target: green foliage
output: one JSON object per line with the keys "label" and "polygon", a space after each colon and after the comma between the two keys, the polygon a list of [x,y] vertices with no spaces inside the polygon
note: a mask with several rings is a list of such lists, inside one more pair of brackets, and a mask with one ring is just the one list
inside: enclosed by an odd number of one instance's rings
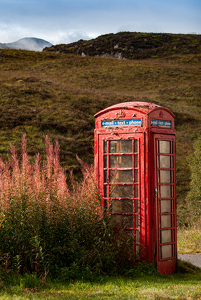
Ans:
{"label": "green foliage", "polygon": [[22,277],[20,279],[20,284],[21,288],[27,289],[31,289],[40,287],[41,285],[41,283],[39,279],[36,274],[31,274],[27,273]]}
{"label": "green foliage", "polygon": [[194,154],[189,156],[188,160],[191,173],[190,190],[187,195],[186,199],[188,203],[188,207],[190,214],[191,218],[191,222],[195,221],[196,219],[200,218],[201,214],[201,137],[199,137],[194,143]]}
{"label": "green foliage", "polygon": [[139,263],[135,265],[135,267],[127,271],[126,274],[127,276],[131,276],[138,277],[147,275],[152,276],[158,276],[160,274],[157,270],[154,264],[150,263],[143,262],[139,262]]}
{"label": "green foliage", "polygon": [[21,160],[18,159],[14,148],[11,149],[11,156],[7,163],[0,159],[0,241],[0,265],[6,275],[12,272],[16,274],[27,274],[23,280],[23,286],[29,288],[35,287],[39,276],[45,277],[49,274],[54,277],[62,276],[63,280],[80,278],[81,274],[87,276],[116,273],[121,274],[126,269],[130,268],[135,259],[132,253],[129,253],[130,245],[133,241],[120,232],[117,236],[110,225],[110,218],[107,213],[103,213],[93,168],[86,165],[79,159],[82,166],[83,179],[80,183],[76,182],[71,171],[71,189],[67,187],[65,173],[59,162],[59,146],[57,142],[53,147],[47,136],[45,140],[46,144],[46,158],[41,165],[39,154],[35,156],[35,160],[32,165],[26,150],[26,135],[22,136],[22,151]]}

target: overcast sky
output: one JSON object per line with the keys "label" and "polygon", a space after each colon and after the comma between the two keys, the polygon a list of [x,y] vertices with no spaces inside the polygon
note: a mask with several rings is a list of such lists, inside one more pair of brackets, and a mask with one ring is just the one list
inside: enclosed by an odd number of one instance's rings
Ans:
{"label": "overcast sky", "polygon": [[68,43],[82,39],[90,39],[106,33],[116,33],[121,31],[165,33],[192,33],[201,34],[201,0],[104,0],[0,0],[0,43],[4,43],[13,42],[25,37],[35,37],[45,39],[53,44]]}

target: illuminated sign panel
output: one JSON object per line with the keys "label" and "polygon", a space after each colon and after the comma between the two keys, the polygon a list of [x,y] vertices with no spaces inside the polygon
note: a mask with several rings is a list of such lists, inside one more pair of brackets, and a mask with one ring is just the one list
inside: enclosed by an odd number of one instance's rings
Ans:
{"label": "illuminated sign panel", "polygon": [[162,127],[171,128],[171,121],[164,120],[160,120],[152,119],[151,121],[151,125],[154,126]]}
{"label": "illuminated sign panel", "polygon": [[102,127],[111,127],[118,126],[116,127],[121,126],[141,126],[141,119],[136,119],[132,120],[133,119],[129,120],[110,120],[102,121]]}

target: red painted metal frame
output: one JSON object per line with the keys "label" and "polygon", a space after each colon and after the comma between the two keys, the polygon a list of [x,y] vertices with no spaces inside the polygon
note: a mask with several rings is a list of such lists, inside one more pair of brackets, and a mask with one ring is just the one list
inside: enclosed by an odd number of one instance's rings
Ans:
{"label": "red painted metal frame", "polygon": [[[160,260],[160,251],[158,198],[154,193],[157,177],[157,165],[156,163],[157,153],[155,145],[156,140],[174,140],[174,183],[176,182],[175,175],[176,164],[175,163],[175,142],[174,115],[167,109],[151,103],[143,102],[127,102],[111,106],[102,111],[98,112],[95,116],[96,120],[95,129],[95,170],[98,182],[99,191],[103,200],[104,207],[104,159],[103,140],[139,140],[139,150],[140,154],[139,163],[139,193],[138,197],[140,204],[140,224],[139,228],[140,234],[140,245],[145,246],[144,259],[149,262],[155,262],[158,269],[162,274],[170,274],[174,272],[176,264],[176,184],[174,184],[174,209],[175,221],[174,225],[175,237],[175,251],[174,256],[169,259]],[[125,120],[132,120],[138,124],[134,126],[122,125],[121,122]],[[121,121],[114,123],[109,121]],[[106,127],[103,122],[106,122]],[[109,155],[108,160],[109,163]]]}
{"label": "red painted metal frame", "polygon": [[[143,185],[142,181],[144,180],[143,173],[144,168],[141,163],[141,160],[143,160],[143,166],[144,164],[144,148],[142,149],[139,147],[144,144],[143,142],[143,134],[141,133],[135,134],[135,137],[128,136],[127,132],[120,135],[112,137],[108,137],[107,135],[99,135],[99,143],[101,146],[99,150],[99,156],[100,166],[104,165],[104,156],[108,157],[107,158],[107,167],[100,168],[100,182],[104,184],[99,184],[99,189],[102,199],[102,204],[105,208],[105,201],[109,202],[109,191],[111,186],[132,186],[133,191],[133,195],[132,199],[133,203],[133,212],[121,213],[110,213],[113,215],[118,215],[133,216],[133,224],[134,224],[133,228],[127,228],[128,231],[132,231],[135,236],[135,231],[139,231],[139,237],[140,242],[135,242],[135,246],[144,244],[145,237],[143,237],[140,233],[143,232],[138,229],[143,227],[144,221],[144,217],[141,212],[144,211],[144,202],[139,200],[143,197],[141,197],[141,191],[140,186]],[[122,154],[120,153],[109,153],[109,149],[107,149],[107,153],[103,153],[104,144],[103,143],[104,141],[108,141],[108,148],[109,146],[109,142],[114,141],[132,141],[132,153],[128,154],[128,153],[123,155],[128,155],[132,156],[133,163],[131,168],[123,168],[121,167],[113,168],[109,166],[109,156],[115,156]],[[109,173],[111,170],[118,171],[133,170],[133,183],[111,183],[109,180]],[[136,183],[134,176],[136,170],[138,170],[138,180]],[[135,162],[135,156],[138,155],[138,167],[134,166]],[[115,199],[121,201],[122,199],[126,199],[129,197],[115,197]],[[107,182],[105,182],[104,177],[104,171],[107,171]],[[135,186],[138,186],[138,195],[136,198],[135,191]],[[135,147],[135,141],[138,141],[137,153],[134,149]],[[104,193],[104,187],[107,186],[107,197]],[[139,216],[138,221],[139,226],[136,226],[136,216]],[[138,208],[139,212],[136,212],[136,201],[138,201]],[[143,222],[141,221],[143,218]]]}
{"label": "red painted metal frame", "polygon": [[[155,186],[158,187],[161,183],[158,177],[158,170],[160,170],[157,162],[160,155],[157,149],[157,144],[161,141],[170,141],[170,153],[166,155],[170,156],[170,164],[173,165],[169,168],[164,168],[172,173],[170,173],[171,180],[169,185],[173,187],[171,190],[171,195],[170,199],[171,203],[171,212],[167,213],[161,213],[159,206],[159,198],[161,202],[162,201],[159,194],[159,188],[158,193],[156,199],[156,219],[157,245],[157,268],[161,274],[171,274],[175,271],[177,258],[177,248],[176,244],[177,238],[176,222],[177,224],[176,207],[176,167],[175,169],[176,163],[176,150],[175,135],[164,135],[154,134],[155,168]],[[170,215],[171,217],[172,226],[167,228],[167,229],[171,230],[171,242],[164,243],[160,242],[161,238],[162,230],[166,230],[161,228],[160,227],[160,220],[161,216],[166,216]],[[161,249],[162,245],[172,245],[172,254],[171,258],[161,258]],[[170,269],[167,268],[169,260],[170,262]],[[172,175],[173,172],[173,177]]]}

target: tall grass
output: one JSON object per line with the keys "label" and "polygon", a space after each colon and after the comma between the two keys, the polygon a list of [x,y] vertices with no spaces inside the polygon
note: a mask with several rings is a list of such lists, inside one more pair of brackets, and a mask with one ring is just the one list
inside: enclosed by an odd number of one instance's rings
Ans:
{"label": "tall grass", "polygon": [[196,222],[187,227],[186,226],[182,226],[178,228],[178,252],[181,253],[201,253],[201,220],[200,220]]}
{"label": "tall grass", "polygon": [[190,189],[188,193],[186,198],[188,205],[188,209],[190,217],[189,223],[192,225],[196,222],[194,221],[199,221],[201,217],[201,136],[199,136],[197,140],[194,143],[194,153],[188,157],[188,161],[191,172],[190,183]]}
{"label": "tall grass", "polygon": [[186,196],[186,207],[180,206],[178,212],[179,210],[178,235],[178,251],[181,253],[201,253],[201,139],[200,135],[196,141],[195,139],[194,146],[194,151],[193,155],[189,155],[188,158],[189,167],[191,172],[190,179],[190,189]]}
{"label": "tall grass", "polygon": [[70,189],[66,182],[66,175],[59,162],[59,145],[56,141],[54,146],[46,135],[45,139],[46,157],[43,161],[38,153],[35,157],[34,163],[31,163],[26,147],[26,135],[22,135],[22,151],[20,159],[17,155],[14,147],[11,148],[11,156],[7,162],[0,157],[0,265],[5,274],[12,272],[23,273],[34,272],[42,276],[49,274],[56,276],[63,273],[63,278],[79,277],[80,273],[87,275],[97,273],[101,274],[119,272],[128,266],[128,254],[129,244],[124,235],[114,235],[108,215],[103,212],[94,174],[93,168],[82,163],[83,180],[79,183],[75,182],[73,172],[70,173],[71,181]]}

